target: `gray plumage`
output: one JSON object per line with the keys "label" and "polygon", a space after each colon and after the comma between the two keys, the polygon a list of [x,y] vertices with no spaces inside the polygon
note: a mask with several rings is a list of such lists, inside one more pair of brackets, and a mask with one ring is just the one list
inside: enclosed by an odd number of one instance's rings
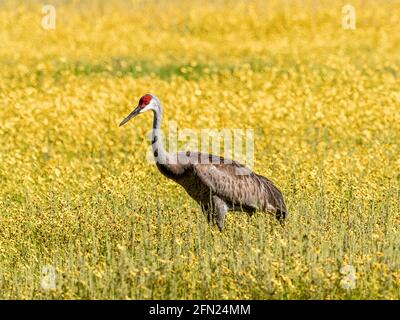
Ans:
{"label": "gray plumage", "polygon": [[275,214],[277,219],[282,223],[287,216],[287,209],[281,192],[269,179],[254,172],[237,162],[232,160],[213,155],[195,152],[180,152],[175,155],[170,154],[165,151],[161,141],[162,106],[156,95],[147,94],[140,99],[138,107],[121,122],[121,126],[138,114],[150,110],[154,111],[154,118],[152,136],[152,148],[158,169],[165,176],[180,184],[195,201],[199,203],[209,222],[215,220],[220,230],[223,231],[225,218],[228,211],[243,211],[251,214],[257,211],[269,212]]}

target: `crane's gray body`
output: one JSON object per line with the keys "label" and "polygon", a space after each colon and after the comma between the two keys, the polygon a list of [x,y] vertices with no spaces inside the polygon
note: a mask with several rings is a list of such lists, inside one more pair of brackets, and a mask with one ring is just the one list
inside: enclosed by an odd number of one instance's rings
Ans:
{"label": "crane's gray body", "polygon": [[215,219],[219,229],[223,231],[225,216],[228,211],[243,211],[251,214],[257,211],[274,213],[279,221],[283,222],[287,214],[286,206],[281,192],[272,182],[263,176],[257,174],[237,162],[217,156],[195,152],[181,152],[174,155],[166,152],[162,143],[161,134],[162,113],[163,111],[161,103],[155,95],[145,95],[152,101],[144,105],[139,102],[139,106],[120,123],[122,125],[138,114],[151,109],[154,113],[152,137],[152,148],[157,166],[161,173],[181,185],[193,199],[199,203],[202,209],[207,215],[209,222]]}
{"label": "crane's gray body", "polygon": [[286,216],[287,210],[282,194],[279,190],[271,181],[264,177],[253,172],[239,163],[228,159],[212,155],[193,152],[183,152],[178,154],[176,164],[156,164],[162,174],[180,184],[193,199],[198,202],[210,221],[215,217],[218,227],[222,230],[224,226],[224,220],[227,211],[243,211],[251,214],[257,211],[275,213],[278,220],[282,222]]}

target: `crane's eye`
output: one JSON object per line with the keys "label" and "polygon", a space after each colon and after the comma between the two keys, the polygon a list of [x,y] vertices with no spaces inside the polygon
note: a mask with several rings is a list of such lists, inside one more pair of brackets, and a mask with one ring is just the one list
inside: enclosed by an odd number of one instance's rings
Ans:
{"label": "crane's eye", "polygon": [[148,94],[143,96],[142,96],[139,101],[139,105],[141,106],[145,106],[149,104],[152,98],[152,96]]}

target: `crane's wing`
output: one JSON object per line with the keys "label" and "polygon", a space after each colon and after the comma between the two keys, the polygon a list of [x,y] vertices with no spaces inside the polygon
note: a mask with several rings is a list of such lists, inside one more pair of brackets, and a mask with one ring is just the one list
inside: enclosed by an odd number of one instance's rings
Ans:
{"label": "crane's wing", "polygon": [[199,161],[196,163],[192,163],[194,173],[205,185],[211,189],[213,193],[225,200],[230,202],[235,205],[248,207],[256,210],[275,211],[287,212],[286,206],[281,192],[271,181],[264,177],[253,172],[249,169],[237,162],[210,155],[205,155],[210,157],[210,163],[204,163],[204,161]]}

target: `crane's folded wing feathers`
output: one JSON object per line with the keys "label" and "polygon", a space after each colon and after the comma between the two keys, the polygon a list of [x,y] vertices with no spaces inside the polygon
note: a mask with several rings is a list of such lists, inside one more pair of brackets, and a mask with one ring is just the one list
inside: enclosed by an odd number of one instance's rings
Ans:
{"label": "crane's folded wing feathers", "polygon": [[217,195],[223,199],[230,202],[235,205],[241,205],[258,210],[280,211],[287,212],[286,207],[281,192],[271,181],[264,177],[253,172],[239,163],[231,160],[226,161],[221,157],[211,156],[213,161],[209,163],[200,162],[191,164],[195,175]]}

